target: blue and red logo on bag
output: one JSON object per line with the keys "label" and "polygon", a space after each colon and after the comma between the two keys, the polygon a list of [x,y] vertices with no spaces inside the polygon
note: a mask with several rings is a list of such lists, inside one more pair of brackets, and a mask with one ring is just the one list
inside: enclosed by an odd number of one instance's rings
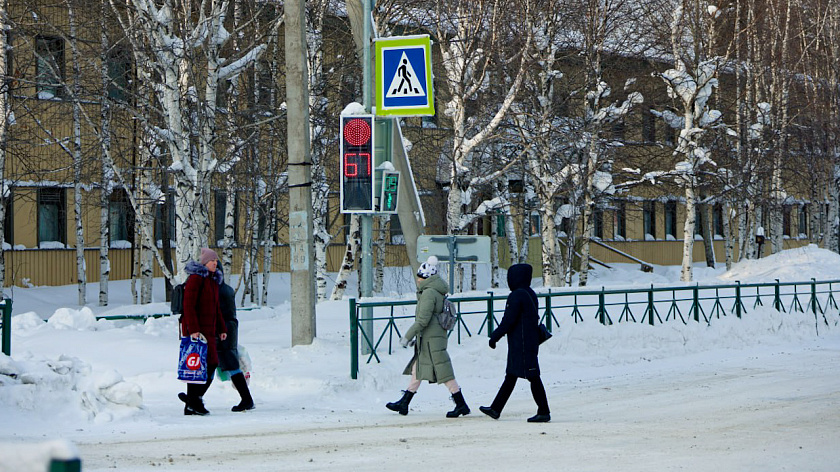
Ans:
{"label": "blue and red logo on bag", "polygon": [[186,366],[191,370],[196,370],[200,369],[202,364],[200,355],[197,353],[192,353],[187,356],[186,361]]}

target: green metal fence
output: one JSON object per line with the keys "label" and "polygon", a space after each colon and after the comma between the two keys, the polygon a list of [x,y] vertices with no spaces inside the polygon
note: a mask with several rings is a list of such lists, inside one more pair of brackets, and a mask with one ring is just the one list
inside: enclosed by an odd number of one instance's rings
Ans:
{"label": "green metal fence", "polygon": [[[692,322],[711,324],[713,320],[732,315],[739,318],[760,306],[769,306],[780,312],[812,312],[818,325],[820,315],[828,323],[825,313],[831,310],[840,311],[833,290],[840,280],[797,282],[780,282],[777,278],[775,283],[708,285],[691,285],[618,290],[567,290],[538,293],[540,318],[550,330],[559,325],[557,316],[569,316],[576,324],[590,318],[604,325],[627,322],[654,325],[679,321],[685,324]],[[400,324],[407,328],[414,316],[415,300],[389,301],[361,301],[351,298],[349,302],[351,353],[351,378],[356,379],[358,375],[361,347],[368,363],[375,359],[378,363],[383,352],[392,353],[402,335]],[[458,323],[451,333],[460,345],[463,337],[483,334],[489,337],[503,311],[507,296],[488,292],[487,296],[463,297],[450,297],[458,309]],[[362,321],[374,326],[371,333],[364,329]],[[370,317],[363,317],[363,313],[370,313]]]}
{"label": "green metal fence", "polygon": [[2,332],[2,352],[9,357],[11,354],[11,324],[12,302],[11,298],[4,298],[0,303],[2,306],[2,324],[0,324],[0,332]]}

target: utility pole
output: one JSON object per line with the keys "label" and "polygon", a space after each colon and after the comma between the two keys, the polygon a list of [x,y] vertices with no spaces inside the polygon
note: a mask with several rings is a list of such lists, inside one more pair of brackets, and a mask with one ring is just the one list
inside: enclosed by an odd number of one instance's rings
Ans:
{"label": "utility pole", "polygon": [[313,234],[311,187],[311,161],[309,136],[308,81],[305,30],[305,0],[285,0],[285,34],[287,105],[288,164],[290,266],[291,271],[292,345],[311,344],[316,334]]}

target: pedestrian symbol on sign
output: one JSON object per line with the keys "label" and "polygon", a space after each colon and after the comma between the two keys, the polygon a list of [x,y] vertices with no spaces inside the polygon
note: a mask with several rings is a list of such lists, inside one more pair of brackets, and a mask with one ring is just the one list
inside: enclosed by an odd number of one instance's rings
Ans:
{"label": "pedestrian symbol on sign", "polygon": [[399,97],[413,97],[426,96],[423,88],[405,52],[402,52],[399,65],[396,70],[386,94],[386,98]]}

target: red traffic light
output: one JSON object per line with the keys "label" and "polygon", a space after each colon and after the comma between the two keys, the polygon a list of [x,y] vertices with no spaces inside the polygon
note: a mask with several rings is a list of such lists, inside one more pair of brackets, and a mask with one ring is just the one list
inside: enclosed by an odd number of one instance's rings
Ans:
{"label": "red traffic light", "polygon": [[355,118],[350,120],[345,123],[343,133],[345,141],[352,146],[362,146],[369,142],[371,135],[371,127],[368,120]]}

